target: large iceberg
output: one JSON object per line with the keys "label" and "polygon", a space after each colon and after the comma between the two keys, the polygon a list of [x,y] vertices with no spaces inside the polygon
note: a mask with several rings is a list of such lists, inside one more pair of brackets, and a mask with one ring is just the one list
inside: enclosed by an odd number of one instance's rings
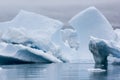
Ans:
{"label": "large iceberg", "polygon": [[[0,31],[0,45],[1,49],[0,51],[0,55],[2,58],[1,63],[3,60],[3,63],[5,59],[8,60],[13,61],[9,63],[14,63],[14,61],[14,60],[24,62],[62,62],[61,60],[57,58],[54,54],[54,52],[59,52],[59,48],[55,45],[55,43],[51,41],[53,36],[56,32],[57,31],[61,29],[63,25],[63,23],[57,20],[49,18],[45,16],[43,16],[39,14],[34,13],[21,10],[19,14],[12,20],[7,22],[1,22],[0,25],[1,30]],[[7,63],[7,62],[8,61],[4,62]]]}
{"label": "large iceberg", "polygon": [[72,62],[76,60],[78,56],[77,57],[76,51],[79,47],[79,43],[76,31],[72,29],[62,29],[63,23],[57,20],[52,19],[45,16],[40,15],[35,13],[24,11],[22,10],[13,20],[6,22],[4,22],[0,23],[1,30],[0,31],[0,40],[2,45],[0,46],[3,46],[3,43],[7,44],[2,48],[1,49],[1,53],[0,55],[5,57],[7,61],[8,57],[15,59],[20,60],[27,62]]}
{"label": "large iceberg", "polygon": [[107,40],[111,40],[114,38],[114,34],[113,31],[114,33],[112,26],[110,24],[100,11],[94,7],[90,7],[86,9],[79,13],[70,20],[69,23],[76,31],[78,35],[79,41],[79,48],[78,53],[79,51],[79,57],[82,59],[92,59],[92,55],[90,51],[89,52],[89,48],[88,45],[90,40],[90,36],[92,36],[103,39]]}

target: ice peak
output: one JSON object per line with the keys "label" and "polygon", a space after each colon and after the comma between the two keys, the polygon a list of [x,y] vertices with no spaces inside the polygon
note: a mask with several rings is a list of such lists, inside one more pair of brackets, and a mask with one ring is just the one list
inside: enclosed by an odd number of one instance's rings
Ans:
{"label": "ice peak", "polygon": [[[69,22],[69,23],[76,31],[78,35],[80,43],[79,50],[81,53],[81,57],[85,57],[90,58],[90,54],[91,54],[88,48],[89,41],[91,40],[90,37],[90,36],[93,36],[101,39],[108,40],[112,40],[114,37],[113,29],[111,25],[105,17],[97,8],[93,7],[90,7],[82,11],[73,17]],[[93,41],[95,39],[96,41],[96,38],[94,38],[92,37]]]}
{"label": "ice peak", "polygon": [[[97,27],[96,23],[98,23],[102,25],[104,23],[105,24],[109,24],[109,25],[111,28],[112,30],[112,27],[108,21],[104,16],[97,8],[93,7],[90,7],[86,9],[79,13],[70,20],[69,22],[72,27],[80,27],[84,27],[84,25],[87,26],[96,26]],[[82,26],[77,26],[80,25]],[[81,25],[83,24],[83,26]]]}

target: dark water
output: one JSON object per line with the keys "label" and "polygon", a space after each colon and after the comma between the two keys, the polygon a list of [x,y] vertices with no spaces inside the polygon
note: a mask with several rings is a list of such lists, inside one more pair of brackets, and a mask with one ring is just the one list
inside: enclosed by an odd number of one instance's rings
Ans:
{"label": "dark water", "polygon": [[64,63],[60,63],[58,64],[33,64],[17,65],[13,65],[1,66],[2,68],[0,71],[0,80],[120,80],[120,66],[109,65],[108,70],[107,72],[92,72],[88,71],[88,69],[93,68],[94,65],[92,64],[76,64]]}

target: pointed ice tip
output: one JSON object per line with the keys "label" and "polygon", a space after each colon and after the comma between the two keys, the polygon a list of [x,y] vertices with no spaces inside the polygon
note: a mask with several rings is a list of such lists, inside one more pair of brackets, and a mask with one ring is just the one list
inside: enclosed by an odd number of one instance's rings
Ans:
{"label": "pointed ice tip", "polygon": [[93,11],[97,12],[97,13],[102,15],[102,14],[99,10],[99,9],[94,6],[90,7],[88,7],[85,11],[89,10],[87,11]]}
{"label": "pointed ice tip", "polygon": [[[95,22],[96,20],[99,24],[104,23],[104,22],[109,24],[109,23],[105,17],[96,7],[92,6],[90,7],[89,7],[79,13],[73,17],[69,20],[69,24],[73,27],[77,26],[78,24],[82,24],[78,21],[86,22],[86,20],[89,21],[89,20],[91,21],[90,22],[87,22],[90,23],[91,22],[92,25],[93,23],[94,25],[94,20]],[[91,20],[92,21],[93,21],[92,23]],[[92,19],[92,18],[93,18],[94,19]],[[85,20],[82,20],[83,19]]]}
{"label": "pointed ice tip", "polygon": [[84,11],[93,11],[99,13],[97,14],[102,14],[99,10],[99,9],[94,6],[90,7],[89,7]]}

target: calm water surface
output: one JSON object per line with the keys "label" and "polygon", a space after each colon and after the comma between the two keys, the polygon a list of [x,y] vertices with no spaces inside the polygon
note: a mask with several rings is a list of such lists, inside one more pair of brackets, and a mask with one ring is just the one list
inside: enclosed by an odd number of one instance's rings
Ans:
{"label": "calm water surface", "polygon": [[117,70],[120,70],[120,66],[110,65],[109,64],[108,71],[106,72],[91,72],[87,69],[93,68],[94,65],[92,64],[74,64],[66,63],[62,64],[64,63],[57,64],[53,63],[55,64],[32,64],[16,65],[2,65],[0,71],[0,80],[120,80],[120,71]]}

